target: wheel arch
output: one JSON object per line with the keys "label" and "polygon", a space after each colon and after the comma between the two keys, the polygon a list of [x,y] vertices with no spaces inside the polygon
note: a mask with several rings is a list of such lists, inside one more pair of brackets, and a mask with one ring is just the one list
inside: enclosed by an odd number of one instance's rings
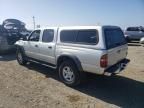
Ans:
{"label": "wheel arch", "polygon": [[61,63],[65,61],[66,60],[72,60],[75,64],[79,71],[82,72],[83,70],[80,60],[75,56],[73,55],[68,55],[64,54],[66,55],[62,55],[57,58],[57,67],[59,67]]}
{"label": "wheel arch", "polygon": [[18,45],[16,45],[17,50],[20,50],[24,52],[24,48],[22,46]]}

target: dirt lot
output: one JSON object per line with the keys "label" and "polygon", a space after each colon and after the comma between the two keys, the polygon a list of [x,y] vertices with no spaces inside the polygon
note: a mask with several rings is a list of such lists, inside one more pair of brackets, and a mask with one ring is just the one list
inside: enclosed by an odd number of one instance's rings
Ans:
{"label": "dirt lot", "polygon": [[15,59],[15,54],[4,55],[0,56],[0,108],[96,108],[115,108],[119,107],[134,108],[144,108],[144,48],[136,44],[129,44],[129,52],[128,57],[131,61],[126,70],[114,77],[109,77],[94,75],[88,75],[87,81],[83,84],[75,88],[71,88],[66,86],[60,82],[57,75],[55,71],[51,69],[41,65],[32,63],[24,67],[19,65]]}

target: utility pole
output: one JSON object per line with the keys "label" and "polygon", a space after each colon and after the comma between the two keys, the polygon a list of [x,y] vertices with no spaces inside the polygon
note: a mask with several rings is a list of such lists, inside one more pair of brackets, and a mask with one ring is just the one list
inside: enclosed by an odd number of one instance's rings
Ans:
{"label": "utility pole", "polygon": [[32,19],[33,17],[33,25],[35,31],[35,17],[33,15]]}

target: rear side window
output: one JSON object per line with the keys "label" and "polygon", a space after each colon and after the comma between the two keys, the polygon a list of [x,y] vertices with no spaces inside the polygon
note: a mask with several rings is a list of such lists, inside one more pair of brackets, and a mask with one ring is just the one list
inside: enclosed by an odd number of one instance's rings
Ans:
{"label": "rear side window", "polygon": [[118,46],[123,45],[127,43],[123,33],[121,29],[117,28],[115,29],[105,29],[104,31],[105,37],[105,41],[107,49],[113,48]]}
{"label": "rear side window", "polygon": [[54,30],[47,29],[43,31],[43,35],[42,40],[44,42],[52,42],[54,37]]}
{"label": "rear side window", "polygon": [[61,31],[60,36],[60,40],[63,42],[69,42],[67,43],[71,42],[69,43],[74,42],[75,42],[77,34],[77,31],[75,30],[63,30],[65,31]]}
{"label": "rear side window", "polygon": [[97,42],[98,37],[97,34],[96,30],[81,30],[83,31],[79,31],[78,34],[76,41],[77,42],[83,44],[96,44]]}

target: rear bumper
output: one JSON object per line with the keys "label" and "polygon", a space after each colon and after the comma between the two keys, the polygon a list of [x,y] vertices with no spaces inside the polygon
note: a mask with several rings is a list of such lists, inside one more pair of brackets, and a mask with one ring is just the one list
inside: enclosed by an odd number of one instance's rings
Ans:
{"label": "rear bumper", "polygon": [[117,74],[121,72],[121,71],[125,69],[130,61],[129,59],[124,59],[122,60],[116,64],[108,68],[104,71],[104,75],[113,74]]}

